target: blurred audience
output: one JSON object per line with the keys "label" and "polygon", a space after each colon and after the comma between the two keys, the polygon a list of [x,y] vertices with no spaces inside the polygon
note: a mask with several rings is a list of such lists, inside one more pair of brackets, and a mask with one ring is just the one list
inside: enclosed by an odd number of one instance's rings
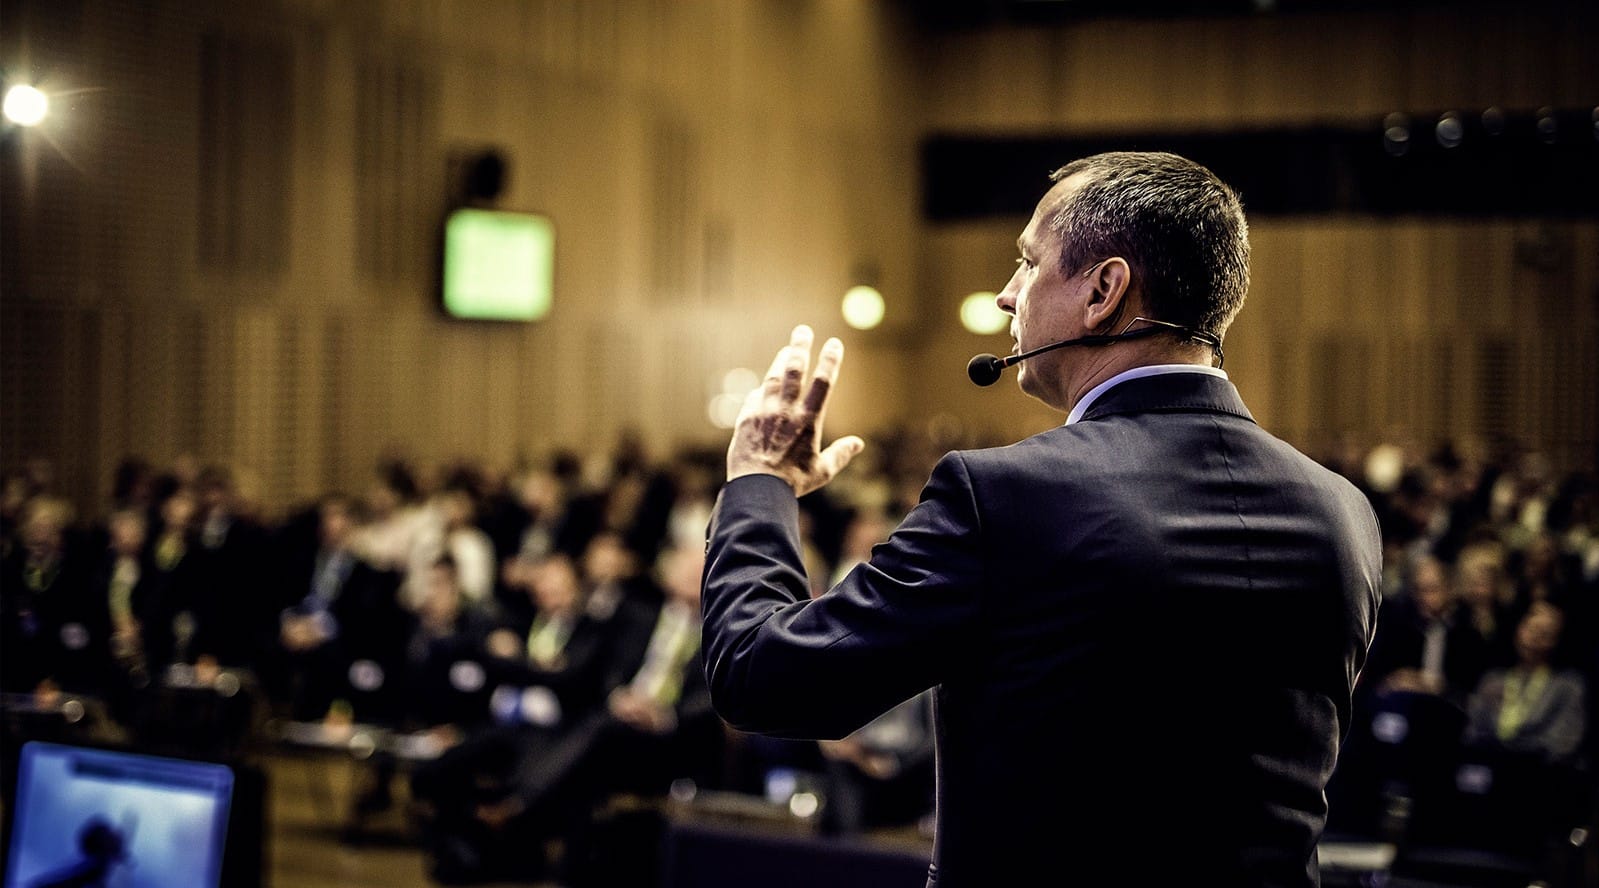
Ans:
{"label": "blurred audience", "polygon": [[[143,695],[171,680],[173,666],[204,684],[225,673],[256,677],[271,713],[321,725],[368,723],[426,738],[435,758],[416,766],[411,785],[429,809],[427,844],[441,876],[464,879],[490,869],[498,848],[561,835],[616,790],[660,794],[674,777],[715,784],[737,770],[725,756],[761,746],[724,733],[702,690],[697,604],[705,527],[720,483],[722,448],[685,449],[657,463],[634,433],[608,451],[560,452],[515,467],[421,466],[390,458],[379,464],[359,503],[336,493],[277,517],[255,506],[271,492],[242,493],[233,471],[185,457],[166,468],[132,456],[117,466],[104,520],[78,523],[41,460],[16,466],[0,480],[0,690],[45,702],[69,693],[106,697],[111,717],[132,724]],[[1546,762],[1593,800],[1595,682],[1599,680],[1599,484],[1591,472],[1561,476],[1536,452],[1463,443],[1426,452],[1405,441],[1365,446],[1346,437],[1323,460],[1365,490],[1381,520],[1387,563],[1378,633],[1359,685],[1355,727],[1339,768],[1356,768],[1395,717],[1452,711],[1458,721],[1426,751],[1441,772],[1460,756],[1497,752]],[[802,545],[816,595],[865,559],[914,501],[931,463],[950,448],[991,444],[947,421],[889,433],[837,484],[801,500]],[[923,694],[840,742],[805,745],[802,767],[817,776],[825,829],[845,833],[912,822],[931,805],[931,706]],[[384,808],[393,764],[379,756],[363,807]],[[1422,769],[1413,759],[1389,759],[1381,766]],[[1399,791],[1423,791],[1419,778]]]}

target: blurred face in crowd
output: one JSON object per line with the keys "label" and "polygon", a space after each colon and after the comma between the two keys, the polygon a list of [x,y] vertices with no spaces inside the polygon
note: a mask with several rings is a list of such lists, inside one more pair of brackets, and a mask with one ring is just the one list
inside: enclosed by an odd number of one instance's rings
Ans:
{"label": "blurred face in crowd", "polygon": [[518,488],[519,498],[523,506],[538,516],[553,512],[560,506],[560,488],[556,479],[549,471],[533,470],[526,474]]}
{"label": "blurred face in crowd", "polygon": [[449,529],[459,529],[470,525],[473,521],[475,509],[473,501],[470,495],[464,491],[458,490],[452,490],[443,494],[441,504],[446,525]]}
{"label": "blurred face in crowd", "polygon": [[200,487],[200,506],[205,514],[228,513],[233,510],[233,499],[231,487],[224,481],[217,479],[210,479]]}
{"label": "blurred face in crowd", "polygon": [[1558,560],[1558,547],[1555,540],[1550,534],[1544,533],[1533,538],[1524,550],[1523,573],[1530,578],[1542,578],[1551,575]]}
{"label": "blurred face in crowd", "polygon": [[1453,601],[1453,591],[1450,586],[1447,573],[1436,559],[1426,558],[1418,562],[1413,570],[1411,580],[1411,591],[1419,611],[1425,618],[1436,619],[1447,614]]}
{"label": "blurred face in crowd", "polygon": [[324,547],[331,550],[343,549],[347,547],[355,528],[354,518],[347,504],[335,501],[324,504],[320,513],[320,537]]}
{"label": "blurred face in crowd", "polygon": [[701,585],[705,559],[702,551],[689,547],[679,547],[665,552],[660,559],[659,579],[668,599],[698,608],[701,600]]}
{"label": "blurred face in crowd", "polygon": [[167,530],[177,532],[187,530],[193,522],[196,510],[196,503],[192,494],[186,489],[179,489],[163,502],[161,511],[163,524]]}
{"label": "blurred face in crowd", "polygon": [[425,595],[422,604],[424,619],[434,625],[452,624],[460,612],[461,596],[458,580],[455,568],[449,564],[434,564],[428,571]]}
{"label": "blurred face in crowd", "polygon": [[1461,600],[1472,607],[1490,607],[1498,604],[1503,583],[1503,570],[1496,556],[1488,552],[1469,550],[1461,554],[1456,573],[1456,586]]}
{"label": "blurred face in crowd", "polygon": [[571,561],[563,556],[552,556],[539,562],[530,571],[531,589],[534,601],[540,611],[553,614],[567,614],[575,612],[579,598],[580,586],[576,570]]}
{"label": "blurred face in crowd", "polygon": [[123,510],[115,513],[109,518],[108,529],[111,550],[119,557],[137,557],[144,547],[146,540],[146,522],[142,514],[134,510]]}
{"label": "blurred face in crowd", "polygon": [[1533,605],[1518,627],[1515,641],[1518,654],[1524,664],[1540,665],[1548,662],[1558,643],[1563,623],[1562,613],[1555,607],[1541,602]]}
{"label": "blurred face in crowd", "polygon": [[30,501],[25,513],[21,530],[22,542],[34,560],[53,558],[62,551],[64,544],[64,533],[70,519],[69,510],[64,502],[41,497]]}
{"label": "blurred face in crowd", "polygon": [[583,573],[590,582],[601,583],[613,581],[633,576],[637,569],[634,555],[624,544],[620,535],[608,532],[596,535],[584,552]]}

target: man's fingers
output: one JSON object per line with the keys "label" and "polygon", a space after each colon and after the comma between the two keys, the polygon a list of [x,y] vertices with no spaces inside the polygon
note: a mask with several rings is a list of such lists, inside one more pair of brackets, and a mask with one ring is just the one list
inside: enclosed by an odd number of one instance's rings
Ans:
{"label": "man's fingers", "polygon": [[784,369],[781,390],[782,403],[786,405],[791,404],[799,400],[804,379],[808,368],[813,340],[812,329],[805,325],[799,325],[794,328],[788,348],[788,354]]}
{"label": "man's fingers", "polygon": [[842,342],[836,338],[829,338],[822,347],[818,360],[816,370],[804,402],[805,413],[816,418],[814,424],[819,425],[832,387],[837,378],[844,351]]}
{"label": "man's fingers", "polygon": [[798,325],[792,332],[789,344],[778,351],[764,378],[761,390],[765,398],[780,399],[784,403],[792,403],[798,400],[801,383],[804,378],[814,334],[807,325]]}

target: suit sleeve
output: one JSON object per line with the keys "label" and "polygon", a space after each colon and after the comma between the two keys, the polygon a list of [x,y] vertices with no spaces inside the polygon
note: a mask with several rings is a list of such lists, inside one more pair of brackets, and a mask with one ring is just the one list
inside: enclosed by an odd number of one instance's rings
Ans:
{"label": "suit sleeve", "polygon": [[778,477],[760,475],[737,478],[724,487],[712,519],[703,590],[707,679],[715,708],[724,719],[740,730],[796,738],[839,738],[959,669],[980,636],[981,532],[965,463],[958,453],[940,461],[915,508],[887,541],[828,593],[811,601],[801,556],[797,504],[790,487]]}

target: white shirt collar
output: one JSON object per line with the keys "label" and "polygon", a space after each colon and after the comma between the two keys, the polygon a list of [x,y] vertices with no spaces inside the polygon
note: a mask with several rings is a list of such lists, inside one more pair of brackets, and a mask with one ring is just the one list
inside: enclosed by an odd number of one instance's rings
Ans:
{"label": "white shirt collar", "polygon": [[1190,372],[1207,374],[1223,379],[1229,379],[1228,375],[1222,369],[1196,364],[1160,364],[1140,366],[1124,371],[1102,382],[1093,388],[1074,405],[1064,425],[1070,425],[1079,421],[1095,401],[1105,392],[1117,384],[1134,379],[1166,374]]}

